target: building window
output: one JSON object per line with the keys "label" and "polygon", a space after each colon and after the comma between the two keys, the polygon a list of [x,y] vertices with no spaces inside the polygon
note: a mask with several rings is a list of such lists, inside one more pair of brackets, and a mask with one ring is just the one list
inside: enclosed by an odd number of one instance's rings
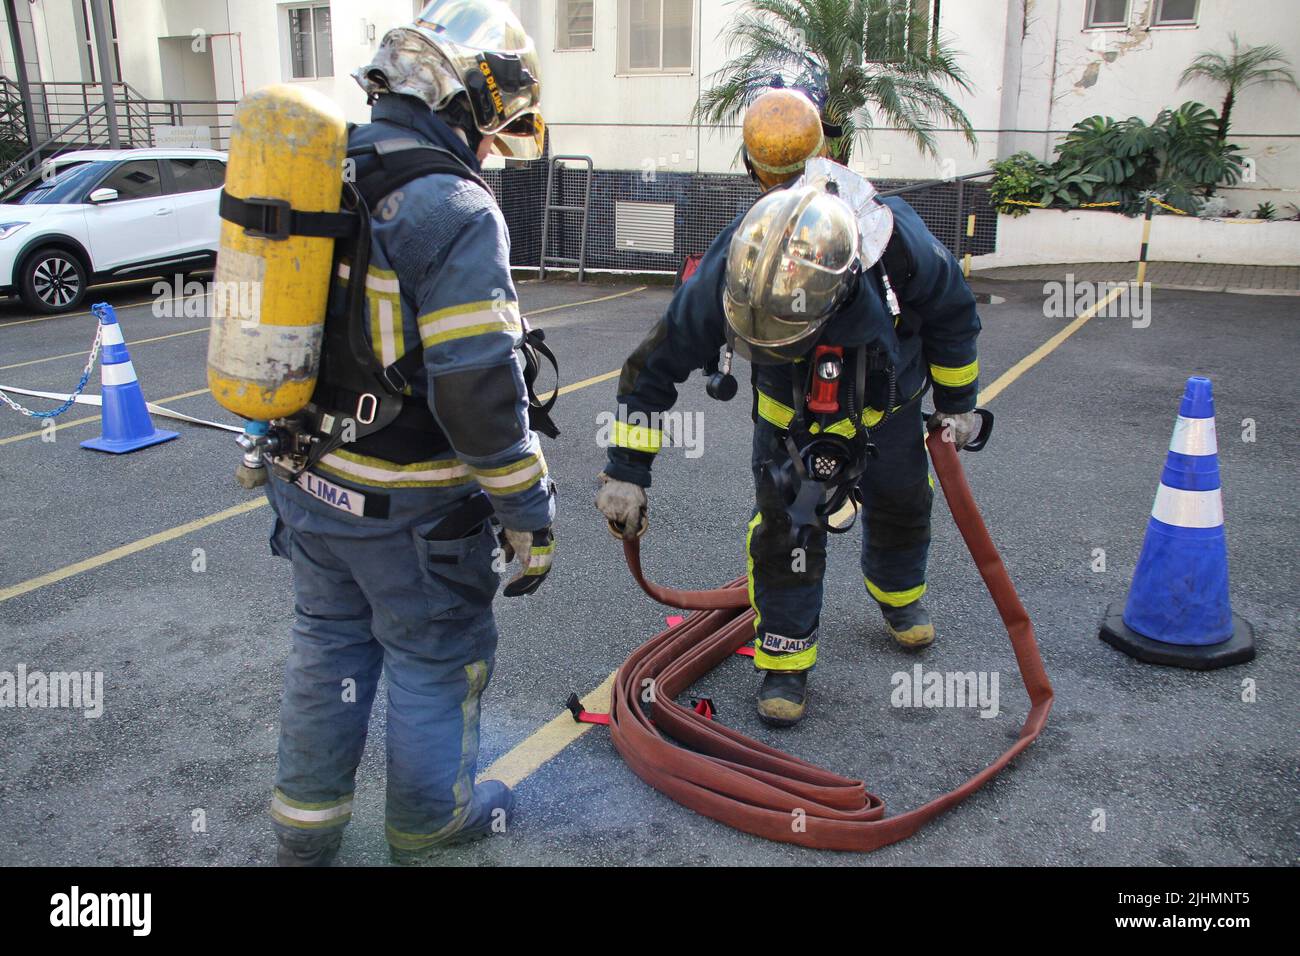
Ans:
{"label": "building window", "polygon": [[1104,28],[1121,28],[1126,27],[1128,22],[1129,0],[1088,0],[1086,29]]}
{"label": "building window", "polygon": [[557,50],[591,50],[593,46],[593,14],[594,0],[557,0]]}
{"label": "building window", "polygon": [[291,74],[292,78],[307,78],[328,77],[333,75],[332,46],[329,4],[307,6],[291,7],[287,8]]}
{"label": "building window", "polygon": [[1197,24],[1198,0],[1157,0],[1152,26],[1180,26],[1193,25]]}
{"label": "building window", "polygon": [[924,54],[926,45],[937,43],[940,0],[890,0],[890,2],[868,11],[866,44],[868,59],[873,62],[890,62],[902,60],[906,52]]}
{"label": "building window", "polygon": [[[98,82],[96,71],[97,51],[90,0],[81,0],[81,20],[77,25],[79,34],[85,45],[82,57],[83,74],[89,82]],[[105,4],[109,15],[109,38],[114,60],[115,76],[119,82],[122,78],[119,43],[113,0],[106,0]]]}
{"label": "building window", "polygon": [[665,73],[690,72],[693,61],[694,0],[619,0],[618,13],[619,53],[618,72],[623,73]]}

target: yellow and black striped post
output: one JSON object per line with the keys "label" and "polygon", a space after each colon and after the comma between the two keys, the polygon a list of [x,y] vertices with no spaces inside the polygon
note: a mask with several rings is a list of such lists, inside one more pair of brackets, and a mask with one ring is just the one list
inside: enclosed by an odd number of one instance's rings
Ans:
{"label": "yellow and black striped post", "polygon": [[971,272],[971,267],[972,255],[970,250],[973,244],[973,239],[975,232],[976,215],[972,213],[968,216],[966,229],[967,247],[963,259],[963,273],[965,278],[969,279]]}
{"label": "yellow and black striped post", "polygon": [[1148,197],[1145,206],[1142,242],[1136,280],[1138,286],[1141,287],[1145,281],[1146,276],[1154,207],[1151,197]]}

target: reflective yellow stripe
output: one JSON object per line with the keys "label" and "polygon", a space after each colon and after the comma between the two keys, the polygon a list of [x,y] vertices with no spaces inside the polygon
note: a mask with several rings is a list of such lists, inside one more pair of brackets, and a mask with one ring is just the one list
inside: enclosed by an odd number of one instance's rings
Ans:
{"label": "reflective yellow stripe", "polygon": [[661,430],[639,425],[631,425],[621,420],[615,420],[611,440],[612,444],[618,447],[654,454],[659,452],[662,446],[663,434]]}
{"label": "reflective yellow stripe", "polygon": [[953,368],[935,365],[929,366],[932,379],[936,384],[947,387],[959,387],[971,384],[979,377],[979,364],[977,360],[967,365]]}
{"label": "reflective yellow stripe", "polygon": [[418,321],[422,344],[427,348],[449,341],[485,334],[505,332],[515,335],[521,334],[522,328],[517,306],[514,302],[482,301],[468,303],[434,312],[420,317]]}
{"label": "reflective yellow stripe", "polygon": [[491,495],[500,496],[512,494],[529,489],[548,473],[547,465],[540,452],[525,457],[508,465],[491,469],[469,468],[473,475],[483,489]]}
{"label": "reflective yellow stripe", "polygon": [[755,598],[755,587],[754,564],[751,547],[753,533],[761,521],[761,513],[757,513],[748,524],[746,539],[747,571],[747,583],[749,603],[755,614],[754,626],[755,632],[760,628],[761,614],[757,606]]}
{"label": "reflective yellow stripe", "polygon": [[375,457],[360,455],[341,449],[325,455],[315,467],[322,473],[359,484],[387,488],[443,487],[466,484],[473,480],[468,467],[456,459],[430,461],[407,464],[397,464]]}
{"label": "reflective yellow stripe", "polygon": [[[794,416],[794,411],[759,390],[758,397],[758,415],[771,424],[782,429],[788,428]],[[850,418],[844,418],[826,427],[825,432],[851,439],[857,431]],[[883,411],[868,407],[862,412],[862,420],[868,428],[874,427],[883,417]],[[824,430],[815,422],[808,427],[811,434],[817,434]],[[895,406],[895,412],[903,407],[903,404]],[[912,398],[920,394],[919,390]]]}
{"label": "reflective yellow stripe", "polygon": [[432,834],[417,834],[400,831],[386,824],[386,836],[390,845],[399,849],[417,850],[427,848],[462,829],[472,801],[473,783],[470,771],[479,750],[479,700],[490,676],[486,662],[476,661],[466,666],[466,695],[462,703],[462,729],[461,756],[457,777],[453,785],[453,796],[456,806],[448,823]]}
{"label": "reflective yellow stripe", "polygon": [[880,589],[869,580],[864,578],[865,584],[871,596],[881,603],[893,607],[903,607],[916,601],[925,593],[927,585],[923,583],[916,587],[902,591],[891,592]]}
{"label": "reflective yellow stripe", "polygon": [[754,643],[755,650],[754,663],[757,669],[779,671],[802,671],[811,668],[816,662],[818,644],[794,654],[770,654],[763,650],[760,640],[756,639]]}
{"label": "reflective yellow stripe", "polygon": [[783,429],[788,428],[795,414],[793,409],[777,401],[759,390],[758,395],[757,412],[760,417],[777,427]]}

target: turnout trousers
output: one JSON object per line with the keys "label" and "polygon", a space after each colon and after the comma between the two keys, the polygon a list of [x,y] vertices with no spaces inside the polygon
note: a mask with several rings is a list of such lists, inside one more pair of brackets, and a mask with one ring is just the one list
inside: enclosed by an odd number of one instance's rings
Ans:
{"label": "turnout trousers", "polygon": [[[797,549],[785,507],[766,472],[765,463],[787,460],[782,431],[761,417],[755,424],[752,461],[757,500],[747,533],[749,599],[757,614],[755,665],[763,670],[805,670],[815,665],[828,533],[812,533],[805,548]],[[918,600],[924,594],[933,497],[919,397],[871,430],[871,440],[880,451],[858,483],[862,501],[861,567],[867,592],[879,604],[900,607]]]}

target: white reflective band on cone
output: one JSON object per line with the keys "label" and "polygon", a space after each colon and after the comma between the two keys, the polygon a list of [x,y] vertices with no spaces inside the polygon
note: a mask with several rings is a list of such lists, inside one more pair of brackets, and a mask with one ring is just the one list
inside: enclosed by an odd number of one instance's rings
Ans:
{"label": "white reflective band on cone", "polygon": [[1162,483],[1158,489],[1151,513],[1154,518],[1168,525],[1189,528],[1213,528],[1223,525],[1221,489],[1206,491],[1190,491],[1171,488]]}
{"label": "white reflective band on cone", "polygon": [[1201,456],[1217,454],[1217,444],[1214,418],[1187,418],[1179,416],[1176,422],[1169,448],[1172,452],[1193,456]]}
{"label": "white reflective band on cone", "polygon": [[101,365],[101,383],[105,386],[117,386],[137,382],[137,377],[132,362],[128,360],[127,362]]}
{"label": "white reflective band on cone", "polygon": [[114,323],[102,326],[101,337],[101,346],[119,345],[124,344],[124,340],[120,324]]}

